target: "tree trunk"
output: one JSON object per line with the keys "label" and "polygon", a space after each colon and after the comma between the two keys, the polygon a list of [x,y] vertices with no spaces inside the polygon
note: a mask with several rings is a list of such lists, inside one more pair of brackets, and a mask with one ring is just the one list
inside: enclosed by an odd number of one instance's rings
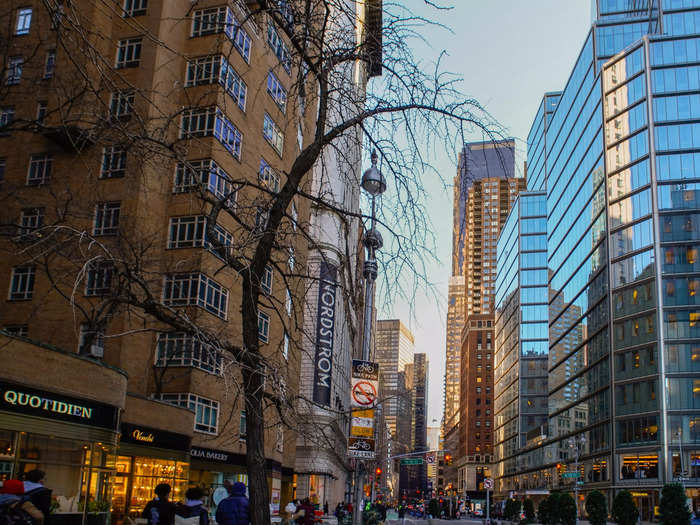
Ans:
{"label": "tree trunk", "polygon": [[264,444],[263,392],[264,388],[264,376],[256,369],[250,371],[244,370],[243,374],[245,394],[246,416],[246,455],[248,472],[251,525],[270,525],[269,494]]}

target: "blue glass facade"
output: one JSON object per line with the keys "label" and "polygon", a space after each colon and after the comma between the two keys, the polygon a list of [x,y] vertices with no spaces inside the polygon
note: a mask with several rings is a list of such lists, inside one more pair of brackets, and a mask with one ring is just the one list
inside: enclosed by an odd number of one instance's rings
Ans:
{"label": "blue glass facade", "polygon": [[512,475],[517,472],[516,452],[525,446],[530,432],[547,425],[548,333],[547,329],[548,311],[546,222],[546,194],[542,192],[521,193],[511,210],[498,240],[496,293],[494,382],[496,395],[494,401],[494,451],[499,460],[496,469],[497,476]]}
{"label": "blue glass facade", "polygon": [[[546,241],[548,292],[548,386],[546,427],[513,450],[497,449],[497,460],[512,466],[498,471],[497,488],[501,494],[546,488],[573,491],[577,479],[583,481],[580,491],[603,490],[611,498],[616,490],[632,487],[643,520],[653,519],[661,485],[682,476],[697,509],[700,505],[700,410],[700,263],[697,258],[700,250],[700,0],[598,0],[598,18],[587,37],[564,90],[556,96],[556,107],[548,119],[545,113],[547,94],[536,116],[528,140],[528,189],[546,190]],[[520,335],[535,333],[520,319]],[[510,283],[504,258],[503,276],[500,282]],[[539,276],[522,276],[519,284]]]}

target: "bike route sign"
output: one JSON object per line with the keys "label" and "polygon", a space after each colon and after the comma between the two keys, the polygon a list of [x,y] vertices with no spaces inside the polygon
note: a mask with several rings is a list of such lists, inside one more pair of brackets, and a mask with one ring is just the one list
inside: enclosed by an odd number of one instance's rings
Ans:
{"label": "bike route sign", "polygon": [[375,459],[375,439],[356,437],[350,437],[348,441],[348,456],[350,457],[364,459]]}

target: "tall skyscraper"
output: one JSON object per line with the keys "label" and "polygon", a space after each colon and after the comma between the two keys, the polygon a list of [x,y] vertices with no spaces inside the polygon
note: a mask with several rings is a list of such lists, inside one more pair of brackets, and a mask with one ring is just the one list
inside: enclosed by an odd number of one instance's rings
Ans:
{"label": "tall skyscraper", "polygon": [[[428,387],[428,371],[429,365],[426,353],[414,353],[412,395],[413,393],[413,438],[412,449],[416,452],[427,450],[427,409]],[[410,490],[413,494],[417,491],[422,494],[427,490],[427,475],[426,464],[411,467],[410,482]]]}
{"label": "tall skyscraper", "polygon": [[[413,380],[414,335],[399,319],[392,320],[377,320],[376,325],[375,348],[376,360],[379,364],[380,376],[380,395],[382,415],[390,436],[388,447],[393,455],[409,452],[411,445],[413,416],[412,407],[413,401],[411,387]],[[389,490],[393,492],[390,496],[398,498],[400,486],[407,487],[408,479],[406,474],[400,479],[398,462],[394,462],[386,476]]]}
{"label": "tall skyscraper", "polygon": [[[618,489],[631,489],[643,521],[653,519],[663,484],[682,479],[695,509],[700,505],[700,454],[697,449],[699,377],[700,313],[697,302],[700,232],[700,165],[695,165],[700,145],[700,83],[697,63],[700,51],[700,2],[597,0],[597,20],[588,35],[568,81],[544,130],[544,162],[530,164],[529,182],[547,192],[547,271],[549,283],[548,427],[517,450],[515,472],[503,472],[496,486],[501,494],[546,488],[573,491],[580,480],[582,496],[594,488],[605,492],[610,500]],[[533,140],[528,145],[532,153],[538,149]]]}
{"label": "tall skyscraper", "polygon": [[[477,490],[458,481],[474,477],[465,469],[489,463],[492,451],[493,339],[494,288],[496,273],[496,240],[515,196],[525,185],[525,179],[514,177],[515,145],[513,139],[499,142],[482,142],[466,144],[461,154],[455,184],[453,232],[453,276],[451,280],[448,313],[446,356],[444,434],[455,464],[452,469],[446,464],[445,484],[461,490]],[[453,413],[455,405],[459,411]]]}

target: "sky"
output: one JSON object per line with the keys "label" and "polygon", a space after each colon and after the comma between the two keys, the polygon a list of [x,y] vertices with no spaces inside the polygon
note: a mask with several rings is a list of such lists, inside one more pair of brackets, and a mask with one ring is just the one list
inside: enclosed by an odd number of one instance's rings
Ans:
{"label": "sky", "polygon": [[[433,64],[441,51],[446,50],[445,69],[463,77],[462,91],[465,96],[477,99],[517,142],[517,152],[521,159],[517,170],[522,176],[522,161],[525,157],[527,134],[544,93],[563,89],[591,24],[591,0],[437,0],[437,4],[454,7],[448,11],[438,11],[425,5],[423,0],[403,0],[405,5],[426,16],[449,27],[451,31],[435,27],[430,27],[424,36],[431,46],[421,45],[416,48],[417,56],[428,65]],[[378,318],[400,318],[415,335],[415,352],[427,352],[429,361],[428,401],[428,422],[430,426],[439,424],[442,416],[445,357],[445,332],[448,278],[450,273],[452,222],[452,188],[445,189],[440,182],[427,179],[425,183],[430,196],[426,208],[434,214],[431,218],[435,231],[439,263],[429,265],[428,277],[435,287],[434,292],[421,293],[412,305],[402,301],[391,304],[379,305]],[[456,171],[454,159],[446,154],[435,163],[445,179],[451,180]],[[438,294],[439,299],[436,305],[434,293]],[[473,140],[483,140],[480,135]]]}

